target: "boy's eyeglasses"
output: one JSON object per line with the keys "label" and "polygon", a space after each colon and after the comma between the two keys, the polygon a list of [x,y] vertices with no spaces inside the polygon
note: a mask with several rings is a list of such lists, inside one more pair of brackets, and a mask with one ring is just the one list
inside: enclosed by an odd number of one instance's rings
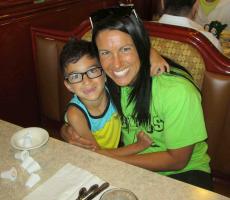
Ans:
{"label": "boy's eyeglasses", "polygon": [[92,68],[91,68],[85,72],[81,73],[74,72],[69,74],[70,75],[65,76],[65,80],[66,80],[71,84],[78,83],[82,81],[85,74],[86,74],[89,79],[93,79],[98,77],[102,75],[103,71],[102,67],[94,67]]}
{"label": "boy's eyeglasses", "polygon": [[130,6],[127,6],[123,7],[116,7],[104,9],[101,9],[91,14],[89,18],[91,25],[92,29],[94,24],[109,16],[120,17],[124,17],[129,16],[133,13],[138,20],[138,18],[137,14],[134,8]]}

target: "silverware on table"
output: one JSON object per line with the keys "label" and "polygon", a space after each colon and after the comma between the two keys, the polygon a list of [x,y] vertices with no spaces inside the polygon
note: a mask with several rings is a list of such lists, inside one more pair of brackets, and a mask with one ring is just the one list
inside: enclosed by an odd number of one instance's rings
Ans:
{"label": "silverware on table", "polygon": [[95,184],[91,186],[88,190],[84,187],[82,187],[79,191],[79,192],[78,196],[76,200],[82,200],[84,198],[99,187],[98,184]]}
{"label": "silverware on table", "polygon": [[108,182],[104,182],[104,183],[94,190],[93,191],[90,195],[89,195],[83,200],[92,200],[94,198],[103,191],[109,187],[109,183]]}
{"label": "silverware on table", "polygon": [[79,191],[78,198],[77,196],[76,200],[80,200],[86,196],[87,190],[85,187],[82,187]]}

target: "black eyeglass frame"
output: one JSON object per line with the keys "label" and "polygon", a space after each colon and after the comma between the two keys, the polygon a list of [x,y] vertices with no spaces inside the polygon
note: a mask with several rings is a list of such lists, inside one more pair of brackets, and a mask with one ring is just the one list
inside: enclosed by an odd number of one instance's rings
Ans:
{"label": "black eyeglass frame", "polygon": [[[69,84],[73,84],[82,82],[84,77],[84,75],[88,75],[86,76],[90,79],[94,79],[99,77],[102,76],[103,72],[103,71],[102,67],[96,66],[94,67],[93,67],[84,72],[81,73],[77,72],[73,72],[65,76],[64,78]],[[81,80],[79,81],[75,81],[73,82],[69,80],[69,77],[72,75],[77,75],[75,74],[80,75],[81,75]],[[100,70],[100,74],[94,77],[90,77],[89,74],[90,71],[94,69],[98,69]]]}

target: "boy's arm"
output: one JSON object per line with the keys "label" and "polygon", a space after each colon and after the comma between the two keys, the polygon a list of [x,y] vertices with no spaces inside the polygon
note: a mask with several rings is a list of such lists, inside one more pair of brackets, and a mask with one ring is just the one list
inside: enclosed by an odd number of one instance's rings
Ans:
{"label": "boy's arm", "polygon": [[96,149],[96,148],[92,143],[92,142],[82,137],[78,134],[76,132],[73,128],[66,123],[66,124],[63,125],[60,130],[60,134],[63,139],[64,140],[69,143],[73,145],[75,145],[83,148],[93,150],[91,149]]}
{"label": "boy's arm", "polygon": [[[84,115],[81,110],[80,110],[74,106],[69,106],[66,113],[69,125],[74,129],[69,137],[70,141],[66,140],[69,142],[73,144],[75,144],[71,141],[75,138],[74,137],[78,135],[81,139],[81,137],[87,140],[91,143],[94,148],[99,148],[99,146],[94,138],[90,129],[89,128],[88,123]],[[65,139],[65,134],[63,138]]]}
{"label": "boy's arm", "polygon": [[124,147],[120,147],[116,149],[111,149],[95,150],[96,152],[109,156],[115,155],[118,156],[124,156],[136,154],[142,151],[151,145],[153,141],[152,141],[150,137],[142,131],[137,134],[137,142]]}
{"label": "boy's arm", "polygon": [[170,71],[169,66],[169,65],[159,53],[153,48],[151,48],[150,57],[151,66],[150,71],[150,76],[159,75],[164,72],[168,72]]}

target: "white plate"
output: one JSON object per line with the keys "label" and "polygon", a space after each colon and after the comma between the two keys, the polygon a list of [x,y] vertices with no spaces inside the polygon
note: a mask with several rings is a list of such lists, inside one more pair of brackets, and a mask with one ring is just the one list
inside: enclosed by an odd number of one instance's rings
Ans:
{"label": "white plate", "polygon": [[49,137],[49,136],[48,132],[44,129],[37,127],[31,127],[29,128],[25,128],[17,132],[12,136],[11,140],[11,144],[15,149],[24,150],[28,150],[38,148],[42,146],[48,141]]}

